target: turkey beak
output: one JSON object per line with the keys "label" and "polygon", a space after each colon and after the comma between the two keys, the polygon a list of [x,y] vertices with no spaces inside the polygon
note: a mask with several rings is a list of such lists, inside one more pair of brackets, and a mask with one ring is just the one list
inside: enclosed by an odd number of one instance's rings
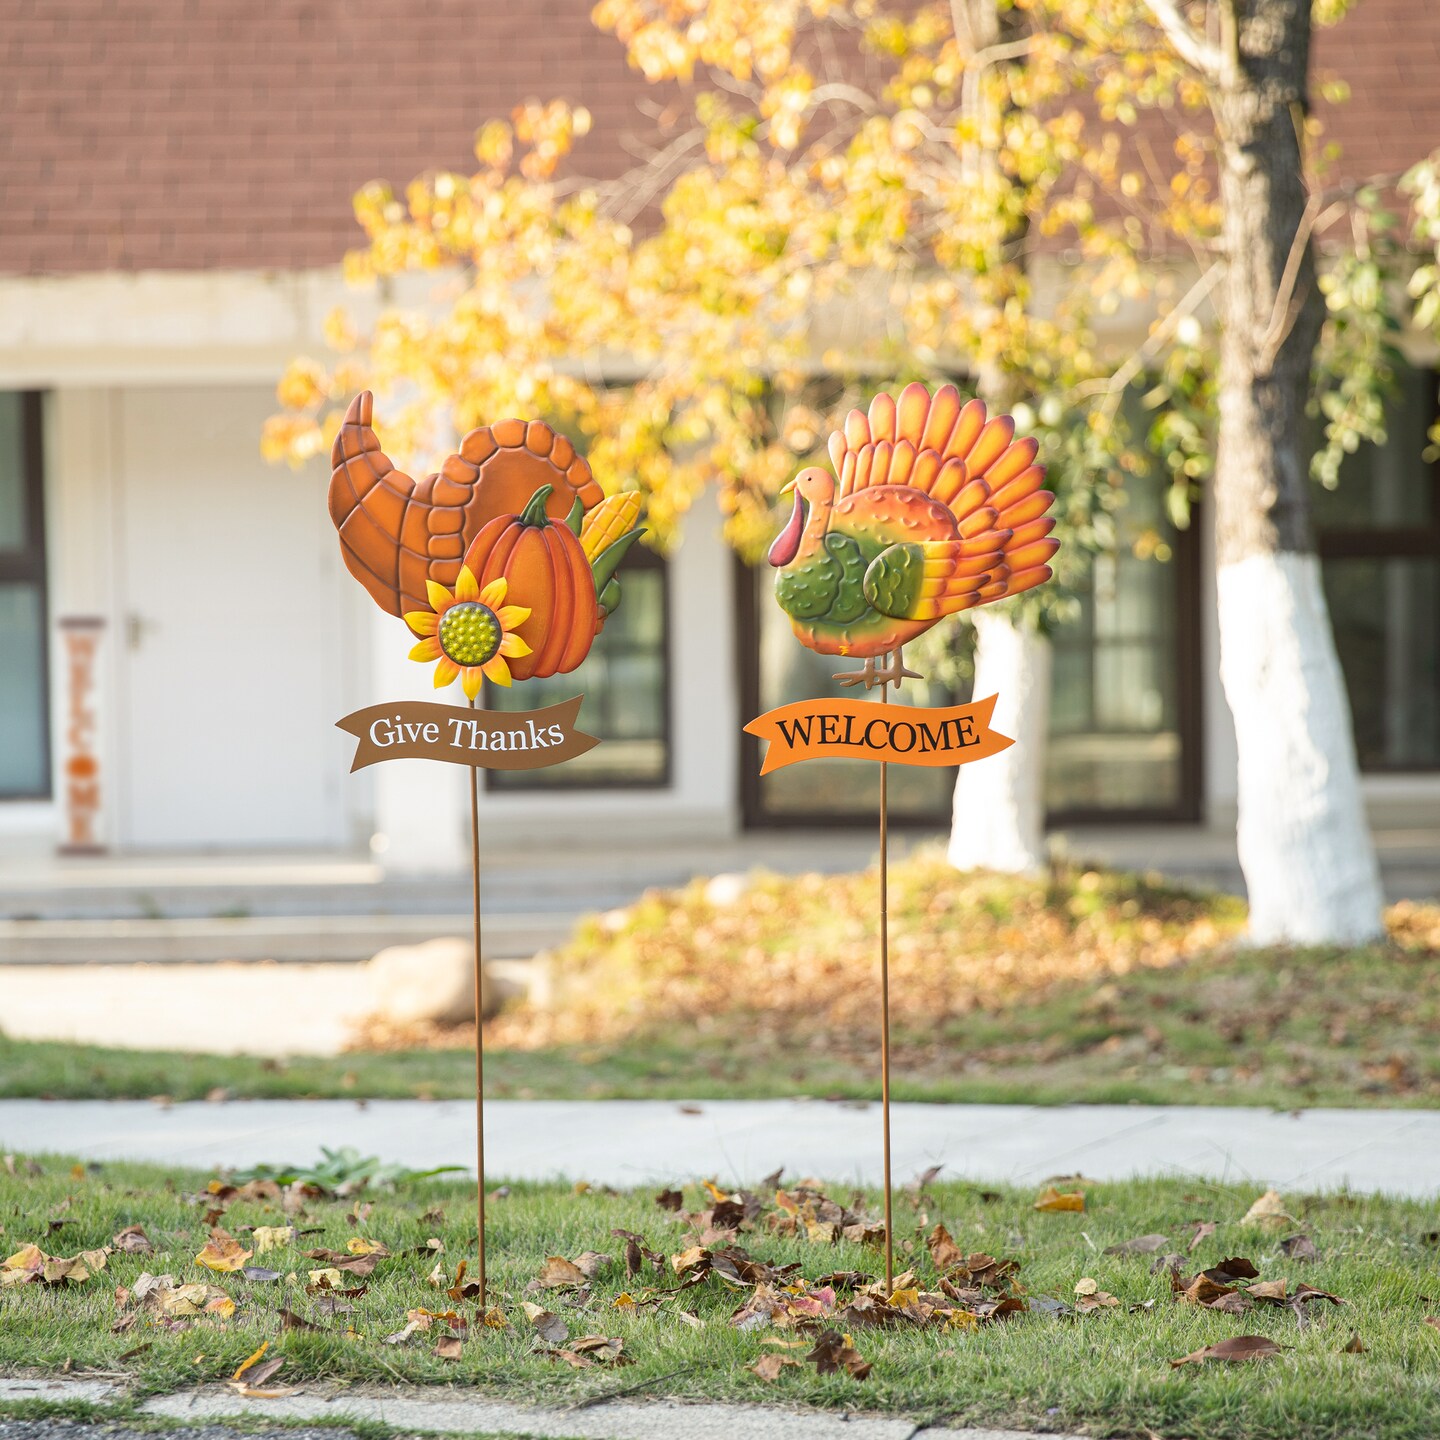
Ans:
{"label": "turkey beak", "polygon": [[793,491],[795,496],[794,506],[791,517],[780,534],[772,544],[767,557],[772,567],[781,568],[791,563],[798,551],[803,533],[808,511],[808,505],[803,495],[795,489],[795,481],[792,481],[780,491],[782,495]]}

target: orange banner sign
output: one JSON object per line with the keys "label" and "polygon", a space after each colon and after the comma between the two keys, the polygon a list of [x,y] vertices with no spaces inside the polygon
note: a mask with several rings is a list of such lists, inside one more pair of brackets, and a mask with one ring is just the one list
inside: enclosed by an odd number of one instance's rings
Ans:
{"label": "orange banner sign", "polygon": [[769,743],[760,775],[807,759],[852,758],[928,767],[948,767],[991,756],[1009,747],[1014,740],[988,727],[998,697],[992,696],[964,706],[924,708],[842,699],[822,699],[798,702],[763,713],[743,728]]}
{"label": "orange banner sign", "polygon": [[408,701],[370,706],[345,717],[336,725],[359,740],[351,771],[390,759],[427,759],[488,769],[521,770],[544,768],[584,754],[600,741],[575,727],[583,695],[551,706],[530,712],[497,712],[425,702]]}
{"label": "orange banner sign", "polygon": [[57,623],[62,640],[62,682],[64,698],[64,723],[62,729],[61,797],[64,829],[60,850],[62,854],[96,854],[105,852],[107,784],[102,765],[102,716],[105,621],[99,617],[62,617]]}

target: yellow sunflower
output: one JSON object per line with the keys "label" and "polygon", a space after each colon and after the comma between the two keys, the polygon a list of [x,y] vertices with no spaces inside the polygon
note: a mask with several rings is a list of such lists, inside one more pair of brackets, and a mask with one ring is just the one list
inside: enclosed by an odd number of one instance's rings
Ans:
{"label": "yellow sunflower", "polygon": [[432,610],[409,612],[404,617],[411,629],[422,638],[408,657],[418,662],[437,661],[433,685],[439,690],[460,676],[466,696],[473,701],[479,692],[483,676],[502,686],[511,685],[511,673],[505,657],[519,657],[531,654],[531,647],[513,631],[530,617],[530,608],[506,604],[507,580],[499,577],[481,589],[469,568],[462,566],[453,592],[435,581],[427,581],[427,594]]}

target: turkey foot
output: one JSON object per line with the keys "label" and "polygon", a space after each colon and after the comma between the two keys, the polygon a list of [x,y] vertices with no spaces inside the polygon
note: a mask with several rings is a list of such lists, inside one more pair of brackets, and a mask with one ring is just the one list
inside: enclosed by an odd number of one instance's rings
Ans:
{"label": "turkey foot", "polygon": [[921,674],[910,669],[903,663],[903,649],[898,648],[886,657],[888,662],[886,668],[877,668],[873,658],[867,658],[861,670],[838,673],[832,676],[844,687],[856,686],[863,683],[867,690],[878,685],[898,684],[905,678],[924,679]]}

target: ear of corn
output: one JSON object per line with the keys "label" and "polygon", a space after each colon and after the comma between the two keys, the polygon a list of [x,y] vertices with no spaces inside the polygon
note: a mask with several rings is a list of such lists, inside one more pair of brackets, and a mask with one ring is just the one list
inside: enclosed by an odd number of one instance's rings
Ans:
{"label": "ear of corn", "polygon": [[592,562],[605,550],[633,528],[641,508],[642,498],[638,491],[628,491],[609,496],[586,512],[583,519],[580,534],[581,545],[588,560]]}

